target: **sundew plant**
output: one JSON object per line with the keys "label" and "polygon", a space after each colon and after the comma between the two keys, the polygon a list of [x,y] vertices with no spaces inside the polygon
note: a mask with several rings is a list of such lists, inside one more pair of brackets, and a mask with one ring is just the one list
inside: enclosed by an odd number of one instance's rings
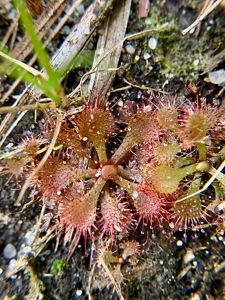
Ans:
{"label": "sundew plant", "polygon": [[[141,227],[141,231],[151,231],[155,228],[172,231],[195,229],[212,223],[219,225],[224,220],[216,208],[223,201],[225,186],[225,177],[222,171],[224,166],[225,150],[223,146],[225,138],[225,109],[207,104],[204,98],[196,97],[196,103],[186,99],[182,102],[171,98],[152,98],[134,106],[124,106],[120,109],[115,105],[105,104],[105,100],[100,96],[94,100],[86,102],[81,112],[72,114],[66,111],[67,100],[60,83],[60,76],[52,68],[40,41],[33,30],[32,23],[22,1],[16,0],[24,26],[38,56],[39,62],[46,73],[37,77],[20,63],[4,53],[0,55],[10,62],[12,75],[16,76],[22,72],[25,80],[32,83],[55,102],[55,110],[47,111],[46,123],[41,129],[41,133],[23,140],[11,155],[6,155],[3,161],[1,173],[20,182],[24,182],[33,189],[32,195],[55,214],[55,225],[59,233],[64,232],[70,241],[68,256],[71,256],[78,243],[87,244],[87,239],[112,242],[129,240]],[[119,119],[123,115],[123,120]]]}
{"label": "sundew plant", "polygon": [[[172,103],[167,99],[160,99],[157,105],[148,104],[137,108],[135,113],[130,113],[126,124],[121,124],[116,114],[98,100],[93,104],[87,103],[83,111],[75,115],[68,115],[64,114],[55,149],[47,159],[44,165],[35,175],[31,183],[34,188],[39,200],[49,207],[54,207],[54,211],[58,218],[58,227],[61,231],[70,232],[71,240],[69,251],[70,256],[81,239],[85,244],[88,236],[92,239],[95,234],[100,239],[108,239],[112,241],[128,238],[131,232],[135,230],[140,226],[145,230],[150,230],[154,227],[165,228],[172,230],[191,228],[212,222],[215,218],[219,221],[220,217],[216,216],[210,208],[213,202],[222,201],[225,185],[224,173],[220,173],[212,183],[212,188],[202,193],[198,192],[210,176],[216,173],[216,168],[221,162],[224,156],[224,149],[219,146],[224,137],[224,110],[204,104],[197,106],[191,103],[183,104]],[[4,173],[8,173],[19,178],[29,177],[32,170],[38,166],[53,136],[55,120],[51,115],[42,130],[42,134],[37,137],[28,138],[19,145],[21,152],[17,155],[5,160]],[[115,136],[119,137],[115,150],[111,145],[111,139],[115,140]]]}

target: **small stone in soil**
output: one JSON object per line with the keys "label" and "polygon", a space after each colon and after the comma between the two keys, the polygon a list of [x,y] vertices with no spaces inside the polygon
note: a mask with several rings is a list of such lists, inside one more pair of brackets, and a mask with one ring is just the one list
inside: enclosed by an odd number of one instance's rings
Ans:
{"label": "small stone in soil", "polygon": [[180,240],[177,241],[177,246],[181,247],[182,245],[183,247],[183,242]]}
{"label": "small stone in soil", "polygon": [[79,297],[82,295],[82,290],[76,290],[76,296]]}
{"label": "small stone in soil", "polygon": [[6,245],[3,251],[3,254],[6,259],[11,259],[15,257],[17,252],[16,249],[13,244],[10,243]]}
{"label": "small stone in soil", "polygon": [[145,52],[143,57],[144,57],[145,60],[147,60],[152,56],[147,52]]}
{"label": "small stone in soil", "polygon": [[153,37],[151,37],[148,42],[148,47],[153,50],[157,47],[157,43],[158,43],[157,39]]}
{"label": "small stone in soil", "polygon": [[209,72],[209,78],[210,82],[214,84],[219,84],[217,85],[224,83],[225,81],[225,69],[220,69],[220,70]]}
{"label": "small stone in soil", "polygon": [[132,54],[134,54],[136,50],[133,46],[129,44],[129,46],[128,44],[125,48],[127,52],[127,53]]}

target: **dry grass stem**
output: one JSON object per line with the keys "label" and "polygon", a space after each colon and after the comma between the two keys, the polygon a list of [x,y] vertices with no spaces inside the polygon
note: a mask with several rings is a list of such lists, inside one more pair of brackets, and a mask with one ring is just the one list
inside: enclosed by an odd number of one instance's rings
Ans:
{"label": "dry grass stem", "polygon": [[[116,5],[113,11],[104,22],[101,27],[104,33],[99,36],[93,64],[94,67],[100,59],[101,62],[96,69],[97,72],[92,74],[88,86],[88,90],[90,93],[89,101],[95,101],[96,98],[100,93],[102,98],[106,103],[107,99],[107,93],[113,82],[116,73],[116,69],[118,65],[121,54],[122,44],[116,48],[112,55],[107,55],[103,61],[101,60],[101,56],[108,52],[113,46],[119,42],[124,39],[126,33],[127,25],[130,13],[131,4],[132,0],[126,0]],[[98,70],[103,70],[104,68],[105,72],[98,72]],[[114,69],[114,71],[111,70]]]}
{"label": "dry grass stem", "polygon": [[189,199],[197,195],[198,195],[206,190],[216,179],[218,177],[225,166],[225,160],[224,160],[215,172],[210,178],[204,185],[201,189],[191,194],[176,201],[176,203],[178,203],[187,200],[185,199]]}
{"label": "dry grass stem", "polygon": [[46,204],[43,204],[40,215],[37,222],[34,235],[34,239],[32,243],[33,245],[39,236],[40,230],[40,228],[41,224],[43,219],[46,208]]}
{"label": "dry grass stem", "polygon": [[5,53],[1,51],[0,52],[0,56],[7,60],[8,61],[14,64],[15,64],[25,70],[31,74],[36,77],[43,77],[43,74],[39,71],[28,65],[14,58],[13,58]]}
{"label": "dry grass stem", "polygon": [[104,260],[101,256],[98,260],[100,264],[101,264],[104,269],[106,273],[109,277],[113,285],[114,286],[118,296],[120,300],[124,300],[124,298],[122,294],[120,286],[118,285],[109,269]]}
{"label": "dry grass stem", "polygon": [[191,31],[193,29],[203,20],[218,6],[219,6],[219,4],[224,0],[218,0],[216,1],[210,1],[208,5],[205,9],[191,25],[182,31],[183,36],[184,35]]}
{"label": "dry grass stem", "polygon": [[[1,43],[1,48],[3,49],[6,45],[9,39],[12,34],[15,35],[17,33],[18,19],[17,19],[12,22],[10,26]],[[10,49],[12,49],[12,45],[11,44]],[[13,38],[12,40],[14,40]]]}
{"label": "dry grass stem", "polygon": [[147,90],[152,91],[163,94],[170,95],[170,93],[160,90],[149,87],[142,85],[141,86],[136,84],[134,84],[130,82],[125,78],[122,80],[130,86],[143,90]]}
{"label": "dry grass stem", "polygon": [[55,109],[56,107],[55,103],[54,102],[46,103],[41,103],[37,102],[37,103],[25,105],[23,106],[5,106],[0,108],[0,114],[8,113],[12,113],[25,111],[40,110],[42,111],[48,109]]}

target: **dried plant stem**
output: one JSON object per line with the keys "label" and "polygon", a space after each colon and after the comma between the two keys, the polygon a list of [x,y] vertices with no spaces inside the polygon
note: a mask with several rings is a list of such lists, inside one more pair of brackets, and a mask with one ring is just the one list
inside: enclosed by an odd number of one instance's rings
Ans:
{"label": "dried plant stem", "polygon": [[91,286],[94,273],[96,265],[96,263],[93,263],[92,267],[90,273],[89,271],[88,282],[87,291],[86,291],[88,296],[88,300],[92,300],[91,293]]}
{"label": "dried plant stem", "polygon": [[46,204],[44,203],[41,210],[40,217],[38,219],[35,230],[34,238],[32,244],[34,244],[38,237],[39,235],[39,231],[40,233],[39,228],[40,230],[41,223],[43,219],[46,208]]}
{"label": "dried plant stem", "polygon": [[[48,7],[48,11],[44,10],[35,23],[35,28],[40,38],[47,35],[47,33],[52,25],[55,23],[59,16],[63,11],[64,6],[66,2],[66,0],[59,0],[52,2]],[[25,36],[21,41],[17,43],[13,50],[15,57],[19,60],[23,61],[32,51],[32,47],[29,40],[27,36]]]}
{"label": "dried plant stem", "polygon": [[133,88],[129,85],[127,86],[125,86],[123,87],[110,90],[110,93],[114,93],[119,92]]}
{"label": "dried plant stem", "polygon": [[64,72],[69,70],[72,66],[72,62],[75,56],[82,50],[84,46],[104,17],[112,5],[115,0],[104,0],[100,1],[96,0],[87,10],[81,20],[79,24],[78,24],[72,28],[71,32],[64,42],[61,47],[53,57],[51,61],[52,65],[55,70],[59,71],[63,74]]}
{"label": "dried plant stem", "polygon": [[218,0],[213,3],[212,4],[212,0],[202,14],[200,14],[196,20],[188,27],[182,31],[183,36],[184,35],[189,32],[194,28],[204,19],[224,0]]}
{"label": "dried plant stem", "polygon": [[[224,174],[220,172],[219,174],[218,172],[217,178],[216,176],[217,181],[225,187],[225,176]],[[217,171],[214,167],[211,167],[208,172],[209,174],[213,176]]]}
{"label": "dried plant stem", "polygon": [[24,111],[35,110],[41,110],[52,109],[56,109],[56,106],[54,102],[45,103],[41,103],[37,102],[33,104],[30,104],[22,106],[5,106],[0,108],[0,114],[9,113],[7,112],[12,113]]}
{"label": "dried plant stem", "polygon": [[44,165],[47,160],[53,149],[60,131],[62,119],[62,115],[59,111],[57,114],[57,116],[56,125],[53,137],[51,142],[46,152],[38,165],[33,171],[27,179],[24,184],[21,190],[17,200],[16,203],[17,206],[21,201],[30,183],[33,178],[41,169]]}
{"label": "dried plant stem", "polygon": [[67,21],[71,16],[77,8],[83,1],[84,0],[79,0],[75,1],[69,10],[64,17],[60,20],[59,24],[55,27],[53,31],[50,35],[46,41],[48,43],[60,30],[65,24]]}
{"label": "dried plant stem", "polygon": [[5,53],[1,51],[0,52],[0,56],[7,60],[8,61],[20,67],[25,70],[31,74],[36,77],[43,77],[43,74],[39,71],[28,65],[14,58],[13,58]]}
{"label": "dried plant stem", "polygon": [[16,27],[17,29],[18,23],[18,19],[17,17],[15,21],[13,21],[13,22],[10,26],[8,30],[1,43],[1,47],[4,48],[6,45],[12,33],[17,32]]}
{"label": "dried plant stem", "polygon": [[[99,37],[94,59],[93,66],[95,66],[99,59],[115,45],[123,39],[125,35],[128,21],[130,13],[131,0],[127,0],[123,1],[118,1],[115,3],[115,7],[111,14],[107,17],[101,27],[101,30],[104,32]],[[118,65],[120,56],[121,54],[122,44],[115,49],[112,55],[108,55],[97,68],[97,72],[91,75],[90,80],[88,87],[90,94],[89,98],[89,102],[95,102],[96,97],[101,94],[102,101],[107,102],[107,93],[113,82],[116,72],[117,71],[112,72],[107,70],[112,68],[116,69]],[[104,72],[98,72],[99,69],[104,69]]]}
{"label": "dried plant stem", "polygon": [[168,95],[170,95],[170,93],[160,90],[149,87],[142,85],[142,86],[135,84],[134,84],[130,82],[125,78],[123,78],[123,81],[133,87],[143,90],[147,90],[156,92]]}
{"label": "dried plant stem", "polygon": [[81,78],[78,86],[70,93],[68,97],[70,98],[70,99],[74,97],[77,92],[80,91],[81,95],[81,97],[85,97],[83,95],[83,85],[90,75],[91,75],[97,72],[107,72],[105,71],[109,72],[111,72],[109,71],[114,72],[120,69],[121,68],[110,68],[106,70],[105,69],[103,70],[95,70],[95,68],[98,66],[96,65],[94,69],[91,69],[91,70],[84,74]]}
{"label": "dried plant stem", "polygon": [[202,188],[202,189],[199,190],[191,194],[176,201],[176,203],[178,203],[184,201],[193,197],[205,191],[218,177],[225,166],[225,160],[224,160],[219,167],[215,171],[208,181],[206,182]]}
{"label": "dried plant stem", "polygon": [[120,300],[124,300],[124,298],[121,292],[121,290],[119,286],[115,280],[113,276],[105,262],[103,258],[101,257],[100,256],[98,260],[99,262],[102,266],[109,277],[116,290],[117,293]]}

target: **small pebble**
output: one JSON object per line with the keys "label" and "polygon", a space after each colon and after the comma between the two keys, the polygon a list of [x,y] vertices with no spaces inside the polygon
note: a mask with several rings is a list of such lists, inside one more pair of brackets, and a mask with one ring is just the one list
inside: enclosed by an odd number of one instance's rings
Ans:
{"label": "small pebble", "polygon": [[27,232],[24,237],[25,239],[26,245],[29,246],[32,244],[35,238],[35,228],[32,230]]}
{"label": "small pebble", "polygon": [[152,19],[153,18],[149,17],[145,19],[145,24],[147,25],[151,25],[152,23]]}
{"label": "small pebble", "polygon": [[180,240],[177,241],[177,246],[181,247],[182,245],[183,247],[183,242]]}
{"label": "small pebble", "polygon": [[13,244],[10,243],[6,245],[3,251],[3,254],[5,258],[10,259],[11,259],[15,257],[17,252],[16,249]]}
{"label": "small pebble", "polygon": [[196,268],[198,266],[198,262],[197,261],[193,261],[192,265],[194,265],[192,266]]}
{"label": "small pebble", "polygon": [[225,69],[220,69],[220,70],[209,72],[209,78],[210,82],[214,84],[219,84],[217,85],[224,83],[225,83]]}
{"label": "small pebble", "polygon": [[200,64],[200,60],[199,59],[195,59],[193,63],[195,65],[193,66],[198,66]]}
{"label": "small pebble", "polygon": [[144,107],[144,111],[147,112],[148,112],[152,111],[152,106],[151,105],[147,105]]}
{"label": "small pebble", "polygon": [[199,294],[195,293],[194,295],[193,293],[189,299],[190,300],[200,300],[201,298]]}
{"label": "small pebble", "polygon": [[130,45],[126,45],[125,50],[126,48],[127,53],[132,54],[134,54],[136,50],[133,46],[129,44]]}
{"label": "small pebble", "polygon": [[133,199],[137,199],[139,195],[137,191],[135,191],[134,193],[133,191],[132,197]]}
{"label": "small pebble", "polygon": [[79,297],[82,295],[82,290],[76,290],[76,296]]}
{"label": "small pebble", "polygon": [[158,43],[157,39],[153,37],[151,37],[148,42],[148,47],[153,50],[157,47],[157,43]]}
{"label": "small pebble", "polygon": [[137,62],[140,60],[140,56],[139,55],[135,55],[134,61]]}
{"label": "small pebble", "polygon": [[65,35],[69,35],[71,31],[71,28],[67,25],[65,25],[61,30],[61,34]]}
{"label": "small pebble", "polygon": [[147,52],[145,52],[143,56],[145,60],[147,60],[152,56]]}
{"label": "small pebble", "polygon": [[[18,268],[17,260],[16,259],[12,259],[9,261],[8,268],[7,267],[8,271],[12,271]],[[16,275],[10,275],[12,274],[8,275],[6,273],[6,278],[10,278],[14,279],[18,276]]]}
{"label": "small pebble", "polygon": [[121,100],[118,101],[118,106],[123,107],[124,106],[124,102]]}

